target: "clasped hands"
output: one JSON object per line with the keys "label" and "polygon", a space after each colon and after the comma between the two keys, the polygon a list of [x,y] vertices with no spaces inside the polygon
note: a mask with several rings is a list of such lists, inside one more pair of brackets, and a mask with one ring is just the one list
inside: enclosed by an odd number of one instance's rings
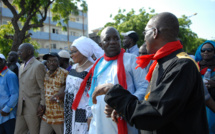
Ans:
{"label": "clasped hands", "polygon": [[[108,83],[106,84],[100,85],[96,87],[94,91],[92,96],[93,104],[97,104],[96,96],[97,98],[97,96],[106,94],[114,85],[110,83]],[[119,116],[117,112],[111,107],[108,105],[106,105],[105,108],[104,114],[105,113],[107,118],[112,118],[113,121],[117,123],[118,122],[117,119]]]}

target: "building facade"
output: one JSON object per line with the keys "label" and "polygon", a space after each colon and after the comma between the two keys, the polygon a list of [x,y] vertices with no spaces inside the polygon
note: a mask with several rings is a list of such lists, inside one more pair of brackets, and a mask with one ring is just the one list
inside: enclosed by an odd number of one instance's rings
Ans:
{"label": "building facade", "polygon": [[[56,26],[57,22],[52,21],[52,14],[49,9],[47,14],[47,18],[44,22],[44,26],[40,28],[40,29],[36,31],[31,30],[28,32],[32,33],[32,34],[31,38],[36,41],[40,44],[39,55],[42,55],[51,51],[53,51],[57,52],[63,49],[65,50],[69,50],[70,46],[74,40],[81,36],[88,36],[88,17],[87,13],[83,13],[79,10],[79,15],[77,16],[72,13],[69,17],[70,18],[68,24],[64,24],[62,20],[61,21],[62,25],[67,27],[67,31],[62,31],[62,27]],[[0,1],[0,25],[5,24],[9,21],[10,21],[13,16],[13,15],[9,9],[4,5],[2,1]],[[18,26],[22,27],[20,22]]]}

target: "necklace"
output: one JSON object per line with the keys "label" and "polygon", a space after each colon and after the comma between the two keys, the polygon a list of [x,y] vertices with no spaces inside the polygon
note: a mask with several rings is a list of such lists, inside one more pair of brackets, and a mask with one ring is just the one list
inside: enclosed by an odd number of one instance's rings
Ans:
{"label": "necklace", "polygon": [[88,59],[81,65],[80,66],[78,62],[78,66],[79,68],[83,66],[87,63]]}

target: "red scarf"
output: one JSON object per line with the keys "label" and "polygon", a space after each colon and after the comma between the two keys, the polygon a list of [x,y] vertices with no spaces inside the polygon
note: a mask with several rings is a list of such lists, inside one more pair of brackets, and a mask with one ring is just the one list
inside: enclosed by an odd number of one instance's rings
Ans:
{"label": "red scarf", "polygon": [[137,57],[137,59],[136,63],[138,64],[136,68],[134,69],[137,69],[139,67],[144,68],[149,64],[150,60],[154,60],[154,61],[150,67],[149,70],[148,74],[146,76],[146,80],[148,80],[150,82],[152,75],[152,74],[157,63],[157,59],[158,60],[166,56],[179,49],[182,49],[183,47],[180,42],[181,41],[173,41],[175,42],[170,42],[166,44],[162,47],[154,54],[149,55],[145,55]]}
{"label": "red scarf", "polygon": [[[127,90],[127,88],[126,75],[124,66],[123,61],[123,57],[125,50],[123,49],[121,49],[121,51],[119,55],[112,57],[108,57],[105,55],[103,56],[106,61],[115,60],[117,59],[117,75],[119,83],[123,88]],[[92,68],[91,68],[89,72],[82,82],[77,94],[74,100],[72,105],[72,109],[76,110],[78,106],[85,89],[88,78],[89,80],[90,74],[93,77],[94,70],[96,65],[101,58],[99,58],[94,64]],[[127,125],[126,121],[120,118],[118,118],[118,134],[127,134]]]}
{"label": "red scarf", "polygon": [[1,71],[0,69],[0,74],[9,67],[5,66],[4,67]]}
{"label": "red scarf", "polygon": [[[200,70],[201,75],[204,75],[206,72],[208,68],[209,67],[206,67]],[[214,72],[215,71],[215,67],[212,71]],[[200,67],[199,63],[198,61],[199,69]]]}

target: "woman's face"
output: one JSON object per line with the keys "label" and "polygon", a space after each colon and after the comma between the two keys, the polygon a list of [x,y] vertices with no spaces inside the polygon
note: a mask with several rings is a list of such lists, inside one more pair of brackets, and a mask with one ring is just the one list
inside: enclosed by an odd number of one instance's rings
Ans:
{"label": "woman's face", "polygon": [[72,46],[71,48],[71,52],[70,52],[72,60],[73,58],[74,63],[79,63],[83,60],[84,56],[80,53],[76,47]]}
{"label": "woman's face", "polygon": [[202,59],[207,61],[212,59],[214,56],[214,47],[209,43],[207,43],[203,45],[201,49],[201,53]]}

